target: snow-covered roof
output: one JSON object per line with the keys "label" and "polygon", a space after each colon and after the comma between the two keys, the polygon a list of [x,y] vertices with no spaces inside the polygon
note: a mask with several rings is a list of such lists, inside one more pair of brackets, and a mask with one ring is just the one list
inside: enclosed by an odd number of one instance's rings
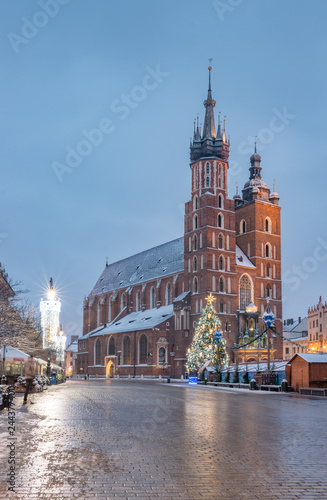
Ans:
{"label": "snow-covered roof", "polygon": [[97,329],[89,333],[88,336],[93,336],[106,335],[116,333],[136,331],[146,330],[151,329],[172,318],[174,314],[173,309],[173,304],[167,306],[163,306],[159,308],[148,309],[143,311],[134,312],[110,324],[101,330]]}
{"label": "snow-covered roof", "polygon": [[[16,362],[14,361],[21,362],[19,361],[24,362],[29,358],[29,355],[17,349],[10,346],[6,346],[5,351],[5,360],[8,362]],[[1,349],[1,354],[3,353],[3,349]]]}
{"label": "snow-covered roof", "polygon": [[236,247],[236,265],[243,267],[251,268],[255,269],[256,267],[250,260],[243,251],[237,244]]}
{"label": "snow-covered roof", "polygon": [[327,354],[311,353],[297,353],[296,356],[299,356],[309,363],[327,363]]}
{"label": "snow-covered roof", "polygon": [[184,292],[177,296],[173,301],[174,302],[178,302],[185,299],[190,293],[190,291],[185,291],[187,292]]}
{"label": "snow-covered roof", "polygon": [[182,237],[158,246],[106,266],[100,277],[89,295],[92,296],[111,291],[124,288],[151,280],[182,272],[184,269],[184,237]]}
{"label": "snow-covered roof", "polygon": [[305,336],[298,337],[288,336],[285,340],[285,337],[283,341],[285,342],[288,342],[290,340],[295,342],[296,341],[308,341],[308,335]]}
{"label": "snow-covered roof", "polygon": [[65,350],[66,351],[74,352],[78,352],[78,341],[76,340],[70,344]]}
{"label": "snow-covered roof", "polygon": [[[296,336],[300,336],[297,334],[304,332],[308,332],[308,317],[304,318],[300,321],[301,322],[297,321],[287,325],[283,325],[283,331],[284,333],[288,332]],[[285,335],[283,335],[288,337],[286,338],[294,338],[290,335]]]}

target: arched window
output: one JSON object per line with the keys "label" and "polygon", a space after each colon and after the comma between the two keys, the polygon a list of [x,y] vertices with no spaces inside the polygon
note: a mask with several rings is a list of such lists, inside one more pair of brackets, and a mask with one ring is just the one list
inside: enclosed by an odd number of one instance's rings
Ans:
{"label": "arched window", "polygon": [[223,228],[223,218],[222,214],[218,214],[218,227]]}
{"label": "arched window", "polygon": [[139,291],[137,291],[136,296],[136,311],[140,311],[141,309],[141,292]]}
{"label": "arched window", "polygon": [[222,195],[219,195],[218,198],[218,206],[219,208],[223,208],[223,199]]}
{"label": "arched window", "polygon": [[224,270],[224,258],[225,257],[221,256],[219,258],[219,270]]}
{"label": "arched window", "polygon": [[216,279],[214,275],[212,278],[212,291],[214,291],[215,293],[216,289]]}
{"label": "arched window", "polygon": [[95,346],[95,365],[101,365],[101,343],[99,337],[96,341]]}
{"label": "arched window", "polygon": [[271,267],[269,262],[266,267],[266,277],[269,278],[271,277]]}
{"label": "arched window", "polygon": [[141,335],[139,342],[139,364],[147,364],[147,338],[145,334]]}
{"label": "arched window", "polygon": [[115,355],[115,340],[113,336],[111,336],[108,344],[108,353],[109,357],[111,355]]}
{"label": "arched window", "polygon": [[166,363],[166,349],[164,347],[160,347],[159,350],[158,354],[159,360],[159,364],[163,364]]}
{"label": "arched window", "polygon": [[202,233],[200,233],[199,238],[199,247],[202,248],[203,244],[203,240]]}
{"label": "arched window", "polygon": [[271,258],[271,246],[268,242],[265,246],[265,254],[266,258]]}
{"label": "arched window", "polygon": [[151,287],[150,294],[150,308],[155,308],[155,288],[153,287]]}
{"label": "arched window", "polygon": [[271,299],[272,295],[271,292],[271,288],[269,284],[268,284],[266,288],[266,297],[270,297]]}
{"label": "arched window", "polygon": [[218,240],[218,247],[219,249],[223,249],[224,247],[224,238],[222,234],[220,232]]}
{"label": "arched window", "polygon": [[101,320],[101,305],[99,300],[97,307],[97,326],[100,326]]}
{"label": "arched window", "polygon": [[126,297],[124,292],[121,297],[121,312],[126,306]]}
{"label": "arched window", "polygon": [[245,274],[243,275],[242,275],[240,279],[239,285],[240,293],[239,291],[240,301],[240,310],[245,310],[247,305],[248,306],[251,302],[252,298],[252,283],[249,276]]}
{"label": "arched window", "polygon": [[197,249],[197,237],[198,236],[194,235],[193,240],[193,248],[195,252]]}
{"label": "arched window", "polygon": [[220,313],[224,313],[225,311],[224,307],[224,303],[222,302],[220,302]]}
{"label": "arched window", "polygon": [[210,178],[208,177],[206,177],[206,187],[210,187]]}
{"label": "arched window", "polygon": [[198,196],[195,196],[194,199],[194,210],[197,210],[198,208]]}
{"label": "arched window", "polygon": [[200,291],[203,292],[203,278],[201,275],[200,282]]}
{"label": "arched window", "polygon": [[166,305],[170,305],[172,302],[172,290],[171,285],[169,282],[166,287]]}
{"label": "arched window", "polygon": [[108,313],[108,322],[111,322],[112,320],[112,297],[109,298]]}
{"label": "arched window", "polygon": [[194,257],[193,262],[193,271],[196,272],[197,270],[197,257]]}
{"label": "arched window", "polygon": [[193,283],[193,289],[194,293],[198,293],[198,281],[196,277],[195,276]]}
{"label": "arched window", "polygon": [[197,229],[198,227],[198,217],[196,214],[193,219],[193,229]]}
{"label": "arched window", "polygon": [[209,174],[210,172],[210,165],[208,162],[206,165],[206,174]]}
{"label": "arched window", "polygon": [[269,217],[268,216],[265,220],[265,231],[269,233],[271,233],[271,221]]}
{"label": "arched window", "polygon": [[123,364],[130,364],[130,337],[126,336],[124,337],[123,346]]}
{"label": "arched window", "polygon": [[219,279],[219,291],[220,293],[224,293],[225,291],[225,281],[223,277],[221,276]]}

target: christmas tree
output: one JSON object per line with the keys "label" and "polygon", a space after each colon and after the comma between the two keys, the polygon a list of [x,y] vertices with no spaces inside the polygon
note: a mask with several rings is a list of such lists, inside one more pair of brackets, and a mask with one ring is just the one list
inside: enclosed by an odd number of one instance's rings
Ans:
{"label": "christmas tree", "polygon": [[221,323],[217,314],[212,304],[215,299],[211,293],[205,300],[207,301],[207,305],[203,310],[195,331],[194,337],[187,353],[186,369],[190,372],[199,371],[207,361],[211,361],[216,370],[217,371],[221,371],[222,367],[228,363],[228,354],[227,356],[225,341],[221,332]]}

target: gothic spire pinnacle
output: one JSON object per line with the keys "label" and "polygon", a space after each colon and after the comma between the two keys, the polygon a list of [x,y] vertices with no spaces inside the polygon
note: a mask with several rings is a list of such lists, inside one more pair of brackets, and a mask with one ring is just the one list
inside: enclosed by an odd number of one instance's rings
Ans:
{"label": "gothic spire pinnacle", "polygon": [[215,106],[216,102],[212,99],[211,80],[211,73],[212,67],[210,66],[208,67],[209,73],[209,80],[207,100],[204,101],[204,105],[206,110],[205,113],[205,117],[203,129],[203,139],[216,139],[216,134],[214,118],[214,112],[213,110]]}

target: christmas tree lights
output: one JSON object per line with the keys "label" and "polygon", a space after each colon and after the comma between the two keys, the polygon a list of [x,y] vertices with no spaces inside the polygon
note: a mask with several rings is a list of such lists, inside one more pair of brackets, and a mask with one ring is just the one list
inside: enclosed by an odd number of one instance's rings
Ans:
{"label": "christmas tree lights", "polygon": [[199,371],[207,361],[211,361],[215,368],[219,371],[228,364],[228,356],[226,350],[226,343],[221,333],[221,322],[213,306],[214,297],[211,293],[205,300],[207,301],[207,305],[203,310],[198,322],[192,342],[187,352],[187,356],[186,369],[190,372]]}

